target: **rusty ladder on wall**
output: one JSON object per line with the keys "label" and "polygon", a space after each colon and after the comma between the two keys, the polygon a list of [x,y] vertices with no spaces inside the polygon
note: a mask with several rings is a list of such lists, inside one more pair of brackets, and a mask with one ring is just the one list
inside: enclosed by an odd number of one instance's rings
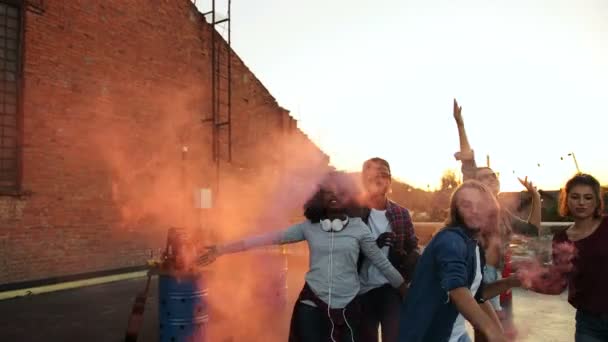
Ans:
{"label": "rusty ladder on wall", "polygon": [[231,10],[231,0],[223,0],[227,6],[227,16],[221,18],[218,14],[216,0],[211,0],[211,10],[202,14],[211,26],[211,115],[202,119],[202,122],[208,122],[212,124],[212,156],[216,166],[216,186],[214,198],[217,200],[220,191],[220,168],[223,161],[228,163],[232,162],[232,129],[231,125],[232,95],[232,60],[231,37],[231,20],[230,16]]}
{"label": "rusty ladder on wall", "polygon": [[[210,24],[212,26],[211,39],[211,116],[203,119],[202,122],[209,122],[213,124],[212,131],[213,131],[212,150],[213,159],[218,165],[222,161],[232,161],[232,156],[231,99],[232,95],[231,82],[232,62],[230,15],[231,7],[231,0],[226,0],[227,4],[227,16],[222,18],[218,14],[216,0],[212,0],[212,7],[210,11],[203,13],[206,18],[211,17]],[[225,31],[220,34],[220,30]]]}

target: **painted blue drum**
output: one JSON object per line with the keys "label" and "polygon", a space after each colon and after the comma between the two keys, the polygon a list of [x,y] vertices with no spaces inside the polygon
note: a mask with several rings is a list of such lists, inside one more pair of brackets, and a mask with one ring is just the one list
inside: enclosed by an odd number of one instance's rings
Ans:
{"label": "painted blue drum", "polygon": [[178,277],[170,274],[160,274],[159,279],[159,330],[161,342],[207,342],[207,330],[208,312],[207,291],[206,282],[203,274],[183,276]]}

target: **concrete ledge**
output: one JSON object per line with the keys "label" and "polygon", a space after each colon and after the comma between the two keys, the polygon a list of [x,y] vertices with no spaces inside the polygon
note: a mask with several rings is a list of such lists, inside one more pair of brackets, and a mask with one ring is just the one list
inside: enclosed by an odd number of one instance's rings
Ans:
{"label": "concrete ledge", "polygon": [[116,275],[148,270],[150,266],[144,265],[138,265],[140,266],[135,266],[111,269],[107,269],[83,273],[74,274],[70,274],[47,278],[37,279],[12,283],[0,284],[0,293],[15,290],[45,286],[82,280]]}
{"label": "concrete ledge", "polygon": [[[10,299],[20,297],[65,290],[131,279],[145,277],[148,272],[148,266],[137,266],[135,267],[95,272],[85,274],[73,275],[19,283],[0,285],[0,300]],[[416,232],[422,245],[426,244],[436,230],[442,227],[444,223],[438,222],[414,222]],[[553,233],[558,230],[564,229],[573,223],[571,222],[543,222],[542,227],[546,232]],[[299,256],[299,253],[286,253],[292,255]]]}
{"label": "concrete ledge", "polygon": [[71,289],[119,281],[124,280],[145,277],[149,271],[137,271],[135,272],[126,273],[79,280],[54,284],[20,289],[0,292],[0,300],[4,300],[9,299],[26,296]]}

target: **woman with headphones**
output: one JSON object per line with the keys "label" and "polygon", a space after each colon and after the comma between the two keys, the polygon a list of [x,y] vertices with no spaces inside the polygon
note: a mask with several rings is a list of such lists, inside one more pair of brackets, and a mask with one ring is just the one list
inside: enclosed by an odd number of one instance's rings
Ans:
{"label": "woman with headphones", "polygon": [[387,277],[393,287],[398,288],[402,294],[405,290],[406,285],[403,278],[382,253],[364,222],[353,214],[356,209],[357,186],[351,176],[342,172],[331,172],[322,181],[317,192],[306,202],[304,213],[306,220],[281,231],[260,235],[224,245],[212,246],[207,254],[202,257],[202,263],[209,263],[219,256],[226,254],[239,252],[266,245],[294,243],[306,240],[309,248],[309,268],[305,277],[305,284],[296,302],[292,316],[289,342],[353,342],[357,340],[355,329],[358,325],[358,305],[355,300],[360,286],[357,264],[360,251]]}

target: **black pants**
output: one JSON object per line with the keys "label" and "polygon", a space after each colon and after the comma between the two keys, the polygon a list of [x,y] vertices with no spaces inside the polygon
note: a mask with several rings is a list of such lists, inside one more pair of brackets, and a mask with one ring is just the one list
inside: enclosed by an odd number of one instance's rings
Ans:
{"label": "black pants", "polygon": [[378,330],[381,325],[382,329],[382,342],[396,342],[398,338],[400,305],[401,305],[401,298],[397,290],[388,285],[383,286],[372,290],[360,296],[359,296],[362,312],[361,316],[360,339],[361,342],[378,342]]}
{"label": "black pants", "polygon": [[[296,322],[299,336],[299,341],[304,342],[320,342],[331,341],[330,337],[331,327],[331,322],[328,317],[327,313],[316,307],[301,303],[297,303],[295,308]],[[345,326],[345,333],[342,339],[338,339],[334,333],[335,342],[346,342],[359,341],[356,337],[356,332],[353,330],[357,328],[357,322],[348,322],[351,327]],[[350,335],[354,333],[354,338]]]}

